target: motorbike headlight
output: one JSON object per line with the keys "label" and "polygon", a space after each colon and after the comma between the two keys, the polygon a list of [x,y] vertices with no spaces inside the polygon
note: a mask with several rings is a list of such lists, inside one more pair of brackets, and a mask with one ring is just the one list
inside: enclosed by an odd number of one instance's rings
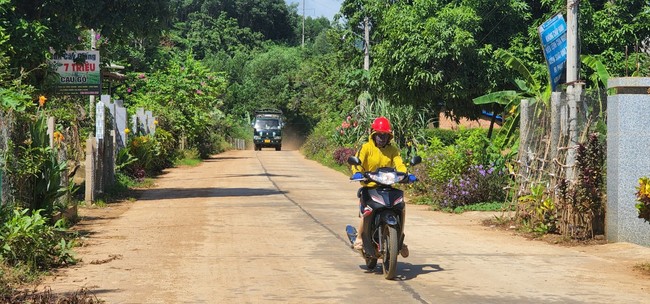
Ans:
{"label": "motorbike headlight", "polygon": [[387,185],[391,185],[396,183],[400,181],[401,179],[396,172],[379,172],[375,173],[371,173],[367,175],[371,180],[381,184]]}

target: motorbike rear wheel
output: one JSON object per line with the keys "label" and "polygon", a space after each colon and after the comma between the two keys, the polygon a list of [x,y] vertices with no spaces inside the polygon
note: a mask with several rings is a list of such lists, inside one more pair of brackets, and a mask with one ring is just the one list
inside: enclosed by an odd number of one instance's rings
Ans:
{"label": "motorbike rear wheel", "polygon": [[382,247],[384,250],[382,261],[382,266],[385,279],[390,280],[394,279],[396,275],[397,266],[398,244],[399,238],[396,227],[389,226],[385,226],[385,228],[381,242],[382,242]]}

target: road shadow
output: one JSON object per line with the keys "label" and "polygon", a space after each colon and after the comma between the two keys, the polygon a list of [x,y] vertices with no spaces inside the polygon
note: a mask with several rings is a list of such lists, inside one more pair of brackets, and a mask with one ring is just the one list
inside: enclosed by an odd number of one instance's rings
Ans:
{"label": "road shadow", "polygon": [[[224,179],[239,178],[260,177],[273,178],[277,177],[294,178],[298,178],[298,176],[294,175],[268,174],[270,173],[260,173],[258,174],[223,174],[212,177],[209,179]],[[181,178],[174,178],[173,180],[174,182],[185,181],[201,180],[206,177],[197,178],[190,175],[186,175]]]}
{"label": "road shadow", "polygon": [[211,156],[210,158],[202,160],[204,161],[202,162],[217,162],[227,160],[233,160],[246,159],[250,159],[253,157],[237,157],[219,156]]}
{"label": "road shadow", "polygon": [[[397,276],[396,276],[395,280],[404,281],[412,280],[420,275],[436,272],[440,272],[445,270],[437,264],[424,264],[420,265],[408,263],[398,262]],[[370,270],[365,265],[359,265],[359,268],[362,269],[368,273],[374,273],[377,275],[383,275],[381,264],[381,260],[379,260],[378,264],[375,268]]]}
{"label": "road shadow", "polygon": [[286,193],[285,191],[281,191],[274,189],[252,188],[159,188],[157,189],[140,189],[132,191],[134,195],[139,201],[170,199],[197,198],[208,198],[231,197],[265,196],[274,195],[282,195]]}
{"label": "road shadow", "polygon": [[259,174],[230,174],[219,177],[222,178],[227,178],[246,177],[298,177],[294,175],[287,175],[273,174],[265,173],[261,173]]}
{"label": "road shadow", "polygon": [[445,271],[440,265],[436,264],[420,264],[422,265],[407,263],[398,263],[398,275],[396,280],[400,280],[405,281],[413,279],[420,275],[437,272]]}

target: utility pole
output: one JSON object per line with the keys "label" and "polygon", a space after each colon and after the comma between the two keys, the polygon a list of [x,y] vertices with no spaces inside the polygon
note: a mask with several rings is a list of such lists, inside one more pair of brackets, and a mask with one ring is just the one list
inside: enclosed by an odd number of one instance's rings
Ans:
{"label": "utility pole", "polygon": [[365,16],[364,21],[364,45],[365,43],[364,52],[364,70],[369,71],[370,65],[369,48],[370,50],[370,37],[369,18]]}
{"label": "utility pole", "polygon": [[305,0],[303,0],[302,5],[303,10],[302,19],[302,43],[301,45],[304,49],[305,33]]}
{"label": "utility pole", "polygon": [[[363,67],[366,72],[368,72],[370,67],[370,59],[369,55],[370,43],[370,33],[369,18],[366,16],[364,19],[364,65]],[[358,98],[360,109],[364,113],[369,94],[367,90],[365,93]]]}
{"label": "utility pole", "polygon": [[[95,105],[95,95],[90,95],[89,100],[89,109],[90,117],[92,118],[94,117]],[[96,38],[96,34],[93,28],[90,30],[91,40],[91,49],[92,51],[96,50],[96,42],[97,42]]]}
{"label": "utility pole", "polygon": [[566,178],[571,181],[575,181],[575,158],[578,141],[577,118],[578,105],[581,98],[582,88],[582,83],[579,79],[579,60],[578,37],[578,26],[579,0],[567,0],[567,48],[566,73],[567,93],[569,112],[568,122],[569,130],[569,140],[566,160],[567,170]]}

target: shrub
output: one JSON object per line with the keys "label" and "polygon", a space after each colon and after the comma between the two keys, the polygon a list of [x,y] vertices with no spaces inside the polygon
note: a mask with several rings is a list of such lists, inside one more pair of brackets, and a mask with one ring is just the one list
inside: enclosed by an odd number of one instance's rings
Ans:
{"label": "shrub", "polygon": [[58,160],[56,149],[49,147],[46,118],[45,114],[40,111],[34,120],[26,118],[24,122],[27,132],[23,133],[27,136],[16,145],[10,140],[5,151],[2,151],[2,156],[5,160],[7,177],[13,187],[13,196],[25,206],[33,210],[42,209],[46,216],[51,216],[54,209],[55,202],[68,191],[67,187],[61,186],[61,175],[67,171],[67,164]]}
{"label": "shrub", "polygon": [[202,155],[209,157],[216,149],[220,143],[214,134],[221,134],[214,129],[217,122],[223,119],[223,114],[220,109],[223,103],[222,98],[226,90],[227,82],[225,75],[213,72],[201,62],[194,59],[193,55],[189,53],[173,53],[165,68],[158,70],[143,77],[138,73],[129,74],[125,86],[117,89],[116,95],[125,100],[128,109],[133,109],[141,107],[151,110],[160,121],[159,127],[162,127],[171,132],[177,138],[185,137],[189,148],[198,148]]}
{"label": "shrub", "polygon": [[604,176],[605,152],[604,145],[599,142],[598,134],[590,134],[587,141],[578,145],[576,153],[576,165],[577,179],[575,183],[571,183],[565,180],[560,180],[558,184],[557,209],[559,231],[564,235],[576,239],[583,239],[603,234],[605,230],[604,185]]}
{"label": "shrub", "polygon": [[138,178],[144,178],[146,175],[147,169],[150,169],[152,160],[157,156],[158,152],[155,148],[156,148],[153,137],[146,135],[133,137],[129,142],[128,147],[130,153],[136,160],[126,166],[125,170],[130,176]]}
{"label": "shrub", "polygon": [[318,155],[328,148],[328,141],[326,136],[317,134],[313,134],[308,136],[305,142],[301,148],[303,152],[308,158],[313,159]]}
{"label": "shrub", "polygon": [[214,154],[223,151],[223,147],[226,145],[226,141],[223,135],[217,133],[211,130],[206,130],[203,137],[195,145],[199,153],[200,159],[206,159],[210,158]]}
{"label": "shrub", "polygon": [[505,199],[505,192],[503,188],[510,182],[505,170],[505,164],[510,156],[503,156],[497,148],[490,143],[482,129],[475,129],[456,133],[458,137],[453,145],[445,145],[439,137],[435,136],[429,138],[428,146],[419,145],[419,154],[423,159],[422,165],[414,168],[414,174],[420,179],[420,183],[413,184],[413,188],[420,194],[430,196],[432,204],[437,204],[443,207],[454,207],[483,202],[496,201]]}
{"label": "shrub", "polygon": [[556,207],[546,188],[543,184],[535,184],[530,187],[531,193],[527,195],[518,197],[518,201],[516,217],[523,225],[526,229],[543,234],[557,231],[557,214]]}
{"label": "shrub", "polygon": [[332,133],[332,138],[334,143],[339,146],[353,146],[357,144],[360,140],[363,140],[363,134],[367,131],[367,126],[362,126],[357,119],[349,115],[341,123]]}
{"label": "shrub", "polygon": [[636,195],[636,200],[637,202],[635,206],[638,211],[638,218],[642,218],[645,221],[650,223],[650,178],[646,177],[639,178],[639,186],[636,187],[637,190]]}
{"label": "shrub", "polygon": [[154,172],[159,173],[164,169],[172,167],[175,161],[180,155],[177,149],[177,142],[174,138],[172,134],[166,130],[161,128],[157,128],[154,136],[156,144],[158,147],[158,156],[152,160],[151,169]]}
{"label": "shrub", "polygon": [[492,166],[473,165],[457,179],[450,180],[444,189],[441,207],[448,208],[454,208],[473,204],[500,201],[505,200],[505,192],[502,187],[507,183],[507,176],[503,169],[496,169]]}
{"label": "shrub", "polygon": [[428,145],[419,147],[419,154],[423,159],[422,164],[414,168],[414,174],[419,178],[420,182],[412,185],[417,192],[430,195],[434,203],[439,204],[444,197],[443,190],[449,181],[461,175],[470,164],[467,159],[465,153],[458,153],[456,146],[444,146],[438,137],[431,137]]}
{"label": "shrub", "polygon": [[347,162],[348,158],[356,153],[356,149],[350,148],[341,147],[337,149],[336,149],[334,153],[333,157],[337,164],[342,165],[347,164]]}
{"label": "shrub", "polygon": [[458,136],[458,132],[453,130],[444,129],[436,128],[430,128],[425,130],[425,136],[428,138],[437,137],[443,145],[448,146],[454,145]]}
{"label": "shrub", "polygon": [[307,138],[301,149],[308,158],[317,160],[321,159],[326,160],[324,158],[331,159],[331,154],[334,150],[334,143],[333,134],[337,124],[333,118],[324,118],[317,124],[311,133]]}
{"label": "shrub", "polygon": [[63,220],[57,221],[54,226],[47,225],[48,219],[41,215],[41,210],[33,211],[29,214],[29,209],[15,209],[12,214],[5,214],[6,220],[0,230],[0,240],[3,245],[0,249],[0,258],[6,263],[11,266],[25,266],[32,272],[68,264],[76,263],[71,250],[73,242],[66,238],[66,231],[63,226]]}

